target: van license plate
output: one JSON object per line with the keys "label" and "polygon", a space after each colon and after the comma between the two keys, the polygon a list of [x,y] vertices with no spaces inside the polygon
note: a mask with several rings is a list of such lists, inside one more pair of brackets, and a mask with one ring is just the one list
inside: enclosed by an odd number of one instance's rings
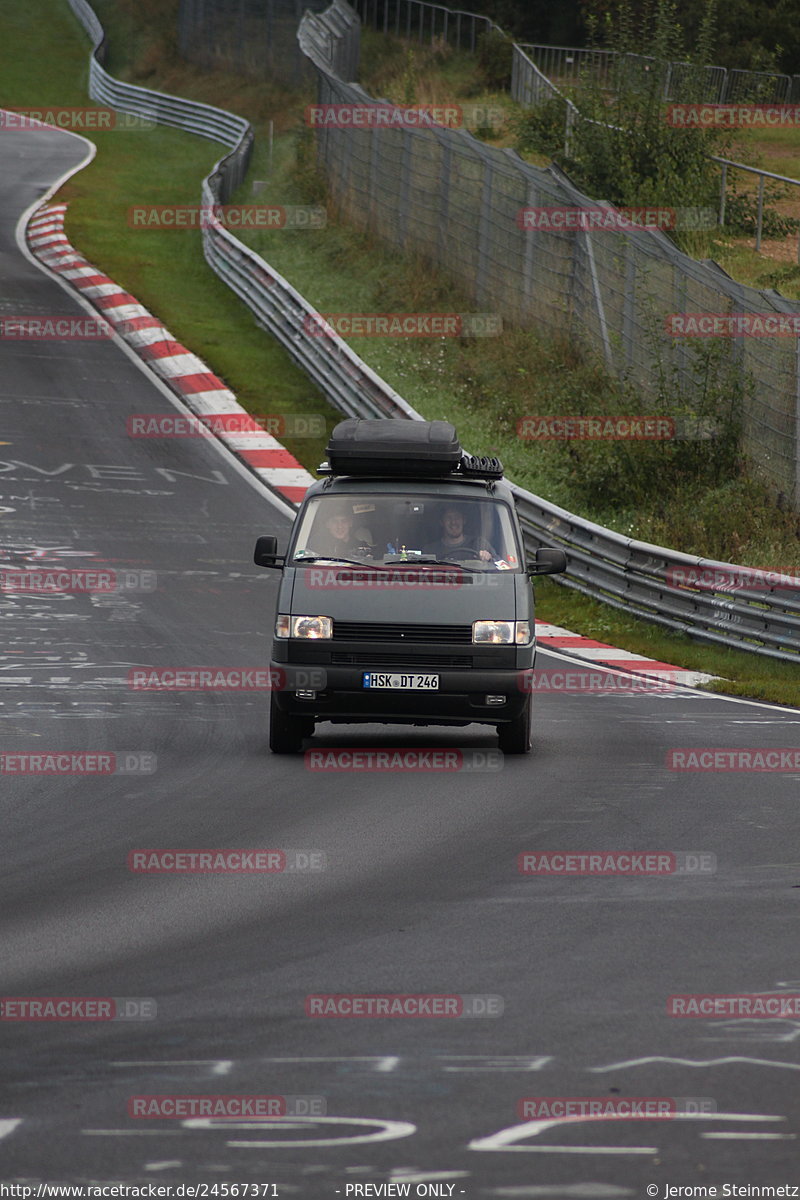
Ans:
{"label": "van license plate", "polygon": [[363,688],[399,690],[439,690],[439,676],[435,675],[390,673],[390,674],[364,672],[363,677]]}

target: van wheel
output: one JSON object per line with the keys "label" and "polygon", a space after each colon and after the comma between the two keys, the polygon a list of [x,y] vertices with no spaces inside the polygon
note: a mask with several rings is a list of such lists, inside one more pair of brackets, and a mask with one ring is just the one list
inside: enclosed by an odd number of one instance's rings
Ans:
{"label": "van wheel", "polygon": [[291,716],[282,712],[278,707],[273,695],[270,706],[270,720],[269,747],[272,752],[278,754],[297,754],[301,752],[303,738],[313,734],[314,722],[308,718]]}
{"label": "van wheel", "polygon": [[499,749],[505,754],[527,754],[531,748],[531,700],[528,696],[523,710],[517,718],[497,727]]}

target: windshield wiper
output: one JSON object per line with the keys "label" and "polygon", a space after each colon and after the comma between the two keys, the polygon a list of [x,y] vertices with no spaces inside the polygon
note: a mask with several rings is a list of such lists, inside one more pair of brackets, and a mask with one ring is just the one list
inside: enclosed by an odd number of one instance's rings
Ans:
{"label": "windshield wiper", "polygon": [[447,560],[435,559],[432,560],[434,565],[440,565],[456,567],[461,570],[471,573],[484,573],[478,568],[466,567],[464,560]]}
{"label": "windshield wiper", "polygon": [[338,564],[354,565],[360,567],[370,567],[376,569],[383,569],[382,564],[378,564],[371,561],[367,561],[328,555],[304,555],[293,558],[292,562],[302,565],[309,563],[320,562],[330,562]]}

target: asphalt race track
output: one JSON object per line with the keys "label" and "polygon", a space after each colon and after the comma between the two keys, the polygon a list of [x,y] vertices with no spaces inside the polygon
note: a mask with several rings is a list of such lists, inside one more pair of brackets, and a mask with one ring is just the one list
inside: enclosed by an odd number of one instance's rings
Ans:
{"label": "asphalt race track", "polygon": [[[658,695],[566,694],[536,697],[535,751],[492,772],[325,772],[268,752],[266,692],[136,692],[126,682],[136,665],[260,667],[268,660],[277,574],[252,566],[252,544],[259,533],[288,534],[288,513],[212,439],[129,439],[128,415],[170,411],[170,399],[115,341],[0,341],[0,565],[155,572],[156,588],[103,595],[0,593],[0,752],[9,754],[128,753],[154,772],[90,776],[2,775],[2,996],[8,997],[113,997],[155,1002],[132,1009],[150,1018],[106,1021],[1,1020],[0,1177],[6,1182],[201,1184],[271,1184],[285,1198],[404,1194],[378,1185],[410,1185],[409,1195],[611,1198],[665,1193],[666,1186],[800,1185],[800,1018],[670,1017],[671,995],[798,992],[798,775],[785,772],[674,772],[664,766],[670,747],[797,747],[800,713],[680,691]],[[13,232],[21,212],[86,153],[81,141],[49,131],[0,140],[1,315],[82,314],[79,303],[21,253]],[[127,868],[130,850],[150,848],[276,848],[324,854],[324,869],[263,874],[141,874]],[[697,851],[716,856],[716,872],[695,875],[526,876],[516,869],[522,851]],[[305,997],[318,993],[476,995],[502,998],[502,1015],[468,1018],[318,1018],[306,1016]],[[281,1120],[137,1119],[127,1115],[132,1096],[287,1096]],[[315,747],[495,749],[494,734],[478,726],[452,730],[322,726]],[[675,1118],[529,1123],[530,1097],[657,1098]],[[538,666],[564,666],[563,658],[541,654]]]}

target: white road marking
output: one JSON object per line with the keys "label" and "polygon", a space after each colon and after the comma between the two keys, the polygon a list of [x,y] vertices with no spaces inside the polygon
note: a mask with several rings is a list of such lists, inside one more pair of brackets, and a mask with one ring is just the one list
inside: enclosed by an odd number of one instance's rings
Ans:
{"label": "white road marking", "polygon": [[414,1171],[410,1169],[406,1170],[396,1168],[391,1171],[389,1179],[393,1183],[407,1183],[412,1184],[468,1177],[471,1173],[467,1171]]}
{"label": "white road marking", "polygon": [[537,1071],[543,1069],[545,1065],[553,1061],[553,1056],[497,1056],[465,1055],[463,1056],[437,1056],[440,1060],[461,1061],[469,1065],[446,1066],[442,1069],[448,1072],[490,1071]]}
{"label": "white road marking", "polygon": [[777,1018],[770,1020],[755,1018],[743,1018],[717,1023],[714,1028],[720,1030],[719,1034],[708,1033],[701,1040],[728,1040],[732,1037],[744,1038],[750,1041],[758,1041],[778,1043],[790,1043],[800,1037],[800,1022]]}
{"label": "white road marking", "polygon": [[113,1061],[109,1065],[116,1067],[162,1067],[185,1066],[211,1066],[211,1075],[225,1075],[229,1073],[233,1065],[233,1060],[137,1060],[123,1061]]}
{"label": "white road marking", "polygon": [[4,1138],[14,1131],[14,1130],[22,1121],[22,1119],[0,1119],[0,1139]]}
{"label": "white road marking", "polygon": [[790,1134],[748,1132],[740,1133],[725,1131],[701,1133],[701,1138],[714,1139],[745,1140],[794,1140],[796,1135]]}
{"label": "white road marking", "polygon": [[[562,1118],[533,1120],[506,1128],[486,1137],[473,1140],[468,1145],[468,1149],[482,1151],[497,1151],[590,1154],[655,1154],[659,1152],[657,1147],[620,1147],[557,1145],[515,1145],[523,1138],[537,1136],[541,1133],[564,1126],[579,1125],[596,1122],[596,1118],[588,1116],[575,1116]],[[699,1121],[706,1120],[739,1122],[748,1121],[765,1122],[786,1120],[784,1116],[740,1113],[701,1113],[676,1113],[671,1119],[677,1121]],[[603,1119],[611,1122],[642,1119],[619,1114]]]}
{"label": "white road marking", "polygon": [[[407,1122],[339,1117],[310,1117],[306,1122],[287,1125],[279,1118],[264,1123],[263,1128],[269,1127],[276,1129],[301,1127],[313,1131],[320,1126],[348,1126],[369,1127],[372,1132],[350,1136],[346,1135],[340,1137],[259,1141],[227,1141],[229,1147],[250,1149],[259,1148],[298,1148],[376,1143],[410,1136],[416,1132],[417,1126]],[[222,1119],[218,1127],[230,1127],[233,1123]],[[201,1124],[198,1119],[183,1123],[195,1127]],[[207,1119],[210,1126],[213,1119]]]}
{"label": "white road marking", "polygon": [[394,1056],[333,1056],[319,1057],[309,1056],[277,1057],[269,1056],[260,1061],[279,1063],[346,1063],[352,1062],[366,1064],[377,1072],[389,1072],[395,1069],[400,1062],[401,1058]]}
{"label": "white road marking", "polygon": [[85,1129],[80,1132],[88,1136],[175,1136],[179,1135],[181,1131],[177,1129]]}
{"label": "white road marking", "polygon": [[587,1068],[591,1073],[603,1073],[657,1063],[665,1063],[698,1068],[709,1067],[738,1063],[796,1070],[800,1070],[800,1064],[742,1056],[729,1056],[708,1060],[695,1060],[665,1056],[649,1056],[620,1062],[601,1067]]}
{"label": "white road marking", "polygon": [[144,1169],[147,1171],[156,1171],[168,1169],[179,1168],[182,1166],[182,1160],[164,1160],[145,1164]]}

